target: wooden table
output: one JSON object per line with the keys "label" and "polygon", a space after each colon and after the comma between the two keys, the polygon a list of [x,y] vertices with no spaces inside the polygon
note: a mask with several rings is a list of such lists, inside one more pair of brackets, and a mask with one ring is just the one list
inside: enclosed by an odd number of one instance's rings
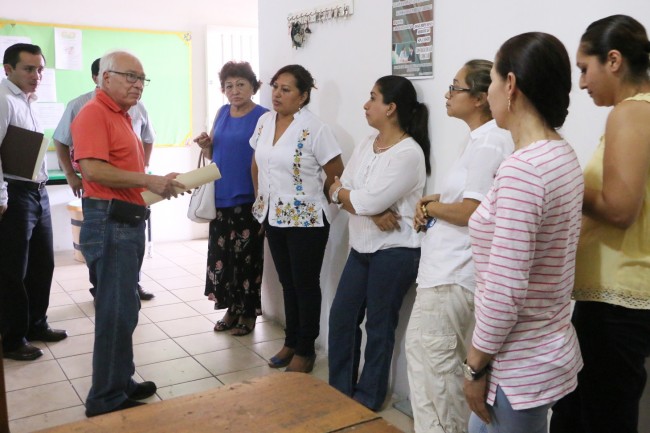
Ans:
{"label": "wooden table", "polygon": [[188,432],[287,433],[324,433],[328,432],[351,433],[399,433],[400,431],[375,413],[342,394],[321,380],[303,373],[280,373],[193,394],[112,413],[44,430],[51,433],[94,432],[115,433],[119,432],[174,433]]}

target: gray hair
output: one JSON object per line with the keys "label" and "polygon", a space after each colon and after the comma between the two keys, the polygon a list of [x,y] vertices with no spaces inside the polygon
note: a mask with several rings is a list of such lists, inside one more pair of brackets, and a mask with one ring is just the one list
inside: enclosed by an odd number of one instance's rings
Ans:
{"label": "gray hair", "polygon": [[108,71],[115,70],[116,66],[116,61],[119,56],[124,55],[135,57],[132,53],[122,50],[115,50],[107,53],[101,57],[99,66],[98,81],[98,86],[102,89],[104,72]]}

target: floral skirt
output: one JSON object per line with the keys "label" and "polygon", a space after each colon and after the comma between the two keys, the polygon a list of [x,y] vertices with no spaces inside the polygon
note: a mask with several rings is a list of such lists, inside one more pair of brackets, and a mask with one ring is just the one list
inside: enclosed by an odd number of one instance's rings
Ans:
{"label": "floral skirt", "polygon": [[227,308],[231,315],[240,315],[246,317],[254,317],[261,314],[261,286],[263,267],[263,247],[264,235],[260,233],[260,225],[251,214],[252,203],[228,208],[217,208],[217,216],[209,225],[208,253],[205,292],[206,296],[213,292],[216,298],[215,309],[222,309]]}

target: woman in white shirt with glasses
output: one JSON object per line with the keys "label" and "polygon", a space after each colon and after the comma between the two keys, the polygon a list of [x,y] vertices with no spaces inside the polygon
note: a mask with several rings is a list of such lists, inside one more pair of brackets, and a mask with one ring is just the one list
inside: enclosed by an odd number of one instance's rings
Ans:
{"label": "woman in white shirt with glasses", "polygon": [[466,357],[465,343],[474,328],[474,299],[475,279],[470,240],[467,225],[470,217],[488,192],[500,163],[514,148],[510,133],[498,127],[493,119],[487,99],[487,91],[490,84],[491,61],[476,59],[468,62],[457,72],[445,96],[447,115],[464,121],[470,129],[469,139],[460,157],[451,167],[440,189],[440,193],[423,197],[416,206],[415,223],[426,229],[417,279],[418,288],[406,335],[406,356],[415,431],[419,433],[441,429],[448,432],[465,431],[469,420],[470,410],[464,398],[462,364]]}

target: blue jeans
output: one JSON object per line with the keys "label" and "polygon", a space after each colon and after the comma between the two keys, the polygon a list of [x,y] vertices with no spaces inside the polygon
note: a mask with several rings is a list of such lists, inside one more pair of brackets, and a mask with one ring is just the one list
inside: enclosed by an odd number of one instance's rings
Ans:
{"label": "blue jeans", "polygon": [[314,343],[319,334],[320,326],[321,301],[320,274],[329,233],[329,224],[323,227],[311,227],[307,228],[293,227],[274,227],[265,222],[265,229],[269,247],[283,290],[286,326],[285,331],[285,346],[294,349],[297,355],[307,357],[315,354]]}
{"label": "blue jeans", "polygon": [[[330,312],[329,325],[328,357],[329,361],[329,384],[372,410],[381,409],[387,393],[389,374],[400,310],[404,296],[413,284],[417,275],[420,253],[420,248],[390,248],[372,253],[360,253],[352,248],[342,274]],[[358,381],[362,337],[361,324],[366,316],[366,344],[364,356],[364,368]]]}
{"label": "blue jeans", "polygon": [[576,330],[585,366],[578,374],[578,388],[561,399],[553,407],[550,432],[555,433],[638,433],[639,405],[647,379],[645,360],[650,354],[650,310],[631,309],[602,302],[577,301],[575,306],[572,322]]}
{"label": "blue jeans", "polygon": [[135,369],[133,358],[132,335],[138,322],[138,314],[140,307],[140,301],[137,293],[138,273],[143,260],[145,243],[144,222],[133,225],[117,222],[107,216],[108,201],[84,199],[82,203],[84,218],[80,233],[80,246],[90,272],[96,276],[96,309],[92,383],[86,402],[87,411],[94,413],[108,412],[121,404],[136,387],[136,382],[132,379]]}
{"label": "blue jeans", "polygon": [[487,405],[491,418],[491,422],[487,425],[480,420],[477,415],[472,412],[469,423],[469,433],[548,433],[548,412],[553,403],[529,409],[517,410],[512,408],[506,396],[500,386],[497,389],[494,406]]}
{"label": "blue jeans", "polygon": [[30,329],[36,331],[44,329],[48,326],[46,314],[49,304],[50,290],[54,267],[52,224],[48,194],[45,188],[38,190],[35,183],[25,182],[9,181],[7,189],[9,198],[7,210],[0,220],[0,332],[4,351],[12,351],[26,343],[25,337]]}

